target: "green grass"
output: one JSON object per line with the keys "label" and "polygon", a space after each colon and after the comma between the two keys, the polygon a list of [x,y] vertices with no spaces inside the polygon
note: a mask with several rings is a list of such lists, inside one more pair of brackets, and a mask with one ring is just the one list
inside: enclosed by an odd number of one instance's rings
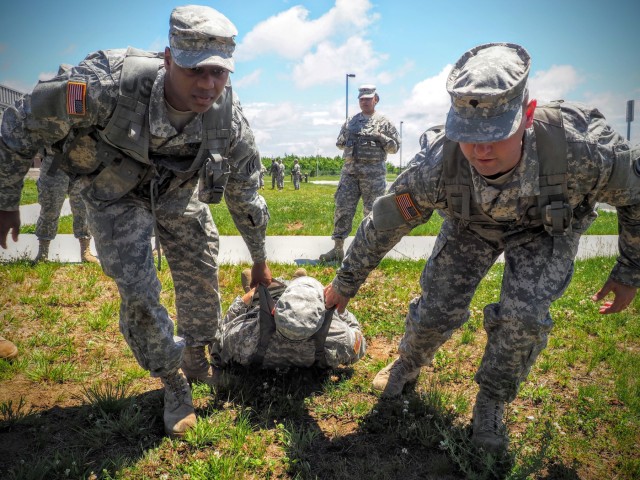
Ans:
{"label": "green grass", "polygon": [[[636,299],[625,313],[602,317],[589,297],[603,283],[615,260],[609,257],[577,261],[575,276],[565,295],[551,307],[555,325],[546,350],[542,354],[506,414],[512,442],[509,454],[498,459],[479,451],[469,442],[469,421],[477,387],[473,380],[486,340],[482,322],[482,307],[498,299],[503,267],[497,263],[481,284],[471,306],[471,319],[440,349],[432,366],[424,369],[415,387],[397,400],[383,401],[370,388],[373,375],[395,355],[409,300],[418,293],[418,279],[425,262],[384,260],[349,306],[361,322],[370,348],[366,357],[352,367],[325,372],[310,370],[264,371],[234,367],[224,370],[222,385],[212,391],[202,384],[194,388],[194,401],[200,424],[182,440],[168,440],[162,432],[162,386],[138,366],[118,330],[118,290],[97,266],[52,264],[47,269],[33,268],[26,261],[0,265],[0,300],[3,335],[17,343],[21,353],[15,362],[0,361],[0,478],[203,479],[350,479],[354,478],[539,479],[634,479],[640,477],[640,379],[640,300]],[[240,293],[239,274],[246,265],[221,265],[220,275],[223,309]],[[328,266],[309,265],[306,270],[326,285],[335,272]],[[162,299],[173,319],[176,313],[171,288],[163,288]],[[272,264],[274,275],[289,277],[295,266]],[[162,285],[170,285],[168,267],[159,272]]]}
{"label": "green grass", "polygon": [[[310,183],[302,183],[300,191],[295,191],[291,183],[287,182],[283,191],[272,190],[269,183],[265,189],[260,192],[266,200],[271,217],[266,234],[272,236],[291,235],[331,236],[333,227],[334,199],[336,185],[318,185]],[[239,235],[223,199],[221,204],[211,206],[212,215],[221,235]],[[586,233],[594,235],[617,234],[617,215],[613,212],[600,212],[600,216]],[[435,212],[429,222],[414,229],[409,235],[437,235],[443,219]],[[68,215],[61,217],[58,232],[64,234],[73,234],[72,216]],[[352,236],[363,218],[362,205],[360,201],[353,223]],[[21,228],[21,233],[34,233],[36,225],[26,225]],[[32,184],[35,189],[35,182],[27,180],[27,184]],[[326,178],[336,180],[336,176]]]}

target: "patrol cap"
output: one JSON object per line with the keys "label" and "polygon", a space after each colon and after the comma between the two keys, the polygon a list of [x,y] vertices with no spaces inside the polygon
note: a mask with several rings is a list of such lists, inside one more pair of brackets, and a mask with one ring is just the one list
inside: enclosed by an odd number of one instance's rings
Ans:
{"label": "patrol cap", "polygon": [[514,134],[520,125],[522,117],[522,106],[527,89],[527,81],[530,68],[530,56],[523,47],[510,43],[490,43],[475,47],[464,54],[454,66],[447,80],[447,90],[451,97],[451,107],[447,116],[445,131],[446,136],[453,141],[469,143],[483,143],[503,140]]}
{"label": "patrol cap", "polygon": [[274,317],[277,331],[286,338],[294,341],[307,339],[319,330],[323,323],[325,310],[323,286],[318,280],[308,276],[302,276],[291,281],[276,303]]}
{"label": "patrol cap", "polygon": [[376,93],[376,86],[371,84],[367,84],[359,86],[359,91],[358,98],[371,98],[375,97]]}
{"label": "patrol cap", "polygon": [[172,57],[179,66],[185,68],[192,68],[206,66],[220,66],[232,72],[234,71],[234,61],[232,57],[235,47],[235,37],[238,33],[236,28],[230,20],[218,11],[208,6],[194,5],[187,5],[174,8],[170,17],[169,41]]}

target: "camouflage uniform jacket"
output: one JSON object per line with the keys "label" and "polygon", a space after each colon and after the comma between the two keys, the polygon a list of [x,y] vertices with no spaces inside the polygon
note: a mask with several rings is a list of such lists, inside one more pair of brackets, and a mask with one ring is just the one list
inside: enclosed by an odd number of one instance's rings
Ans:
{"label": "camouflage uniform jacket", "polygon": [[336,146],[343,151],[343,158],[345,162],[342,172],[355,174],[365,173],[373,168],[378,169],[385,166],[387,155],[396,153],[400,146],[399,134],[391,122],[377,111],[368,117],[361,112],[349,118],[343,125],[336,142]]}
{"label": "camouflage uniform jacket", "polygon": [[[567,200],[573,210],[586,199],[592,205],[603,202],[616,206],[619,220],[619,243],[620,255],[610,275],[612,279],[623,284],[640,287],[640,162],[638,149],[632,150],[627,142],[607,124],[600,112],[578,104],[561,103],[561,109],[567,146]],[[435,209],[449,221],[446,191],[443,179],[443,147],[445,143],[444,132],[435,133],[428,131],[421,139],[421,150],[389,189],[390,194],[377,200],[388,199],[397,206],[395,220],[376,221],[376,206],[372,215],[364,219],[333,283],[337,292],[348,297],[353,297],[370,272],[375,268],[387,252],[416,226],[427,222]],[[539,191],[539,162],[534,129],[530,128],[525,131],[521,161],[514,169],[508,182],[500,188],[491,185],[470,166],[474,201],[493,219],[506,225],[517,225],[516,230],[506,229],[505,235],[520,235],[526,239],[527,227],[518,223]],[[579,234],[585,231],[596,216],[592,214],[580,219],[574,219],[573,231]],[[490,239],[492,231],[485,236]]]}
{"label": "camouflage uniform jacket", "polygon": [[[43,147],[49,147],[59,142],[71,141],[78,131],[90,128],[100,130],[106,127],[117,105],[120,81],[126,49],[93,52],[77,66],[51,80],[40,82],[31,94],[26,95],[5,112],[1,128],[0,155],[0,210],[17,210],[23,183],[34,154]],[[231,173],[225,192],[226,203],[237,227],[245,240],[254,261],[266,260],[265,235],[269,215],[265,202],[257,193],[259,164],[259,155],[252,132],[244,116],[238,99],[234,95],[233,104],[230,162]],[[145,86],[150,89],[149,128],[151,135],[150,154],[164,160],[154,167],[170,181],[174,178],[173,172],[183,170],[184,166],[169,159],[176,158],[188,163],[198,152],[202,137],[202,114],[196,115],[179,134],[170,123],[164,98],[164,68],[160,68],[153,85]],[[74,101],[85,103],[74,108],[76,113],[69,114],[69,82],[86,86],[86,96],[78,96]],[[87,149],[85,155],[95,155],[95,150]]]}
{"label": "camouflage uniform jacket", "polygon": [[[260,339],[259,305],[247,305],[238,296],[229,308],[221,324],[222,335],[221,360],[223,365],[234,363],[246,366],[250,365],[253,354],[257,351]],[[355,316],[346,309],[343,314],[334,313],[328,334],[324,346],[324,355],[327,365],[333,368],[354,363],[366,354],[366,342]],[[262,368],[309,367],[315,364],[315,344],[313,339],[297,341],[290,340],[283,336],[276,330],[273,334],[263,360]]]}

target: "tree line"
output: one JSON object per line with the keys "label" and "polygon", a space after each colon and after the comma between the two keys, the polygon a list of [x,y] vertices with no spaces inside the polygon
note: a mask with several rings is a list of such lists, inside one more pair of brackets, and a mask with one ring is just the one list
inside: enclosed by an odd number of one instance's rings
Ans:
{"label": "tree line", "polygon": [[[289,175],[294,164],[294,160],[298,160],[303,174],[309,175],[309,177],[322,176],[339,175],[343,166],[344,162],[341,156],[330,157],[314,156],[300,156],[289,154],[283,156],[271,157],[262,157],[262,164],[269,170],[273,161],[282,160],[285,167],[285,175]],[[386,165],[387,173],[391,173],[398,174],[401,170],[387,161]]]}

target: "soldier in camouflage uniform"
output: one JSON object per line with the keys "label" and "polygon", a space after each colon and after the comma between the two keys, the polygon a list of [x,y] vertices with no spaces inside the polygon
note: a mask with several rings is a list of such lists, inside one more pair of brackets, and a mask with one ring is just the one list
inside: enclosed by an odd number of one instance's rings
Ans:
{"label": "soldier in camouflage uniform", "polygon": [[302,177],[301,170],[298,159],[295,159],[291,174],[294,187],[295,191],[300,189],[300,182]]}
{"label": "soldier in camouflage uniform", "polygon": [[276,185],[278,173],[278,165],[274,158],[271,163],[270,172],[272,183],[272,190],[276,188]]}
{"label": "soldier in camouflage uniform", "polygon": [[[170,19],[169,46],[160,55],[133,49],[100,51],[90,54],[80,64],[63,74],[38,85],[4,114],[0,147],[0,246],[5,247],[9,230],[16,241],[20,226],[18,209],[20,192],[33,155],[42,148],[52,147],[64,152],[63,168],[85,174],[89,186],[83,191],[91,230],[104,272],[115,280],[121,297],[120,329],[140,365],[165,385],[164,426],[169,435],[180,436],[196,422],[188,380],[214,380],[206,349],[215,360],[220,354],[218,265],[219,237],[207,203],[219,201],[223,191],[227,206],[253,258],[252,278],[255,283],[269,284],[272,276],[266,263],[265,234],[269,216],[264,199],[258,194],[259,154],[250,128],[229,83],[229,74],[233,71],[236,28],[224,15],[209,7],[192,5],[173,9]],[[174,281],[178,336],[174,336],[174,323],[160,300],[161,286],[154,266],[150,240],[154,230],[161,241]]]}
{"label": "soldier in camouflage uniform", "polygon": [[563,294],[571,279],[580,237],[595,219],[595,202],[605,202],[618,207],[620,256],[604,286],[591,297],[594,302],[605,301],[599,308],[601,314],[619,313],[633,301],[640,281],[640,149],[632,149],[622,136],[612,130],[598,110],[566,102],[536,108],[536,101],[528,99],[527,80],[531,61],[525,49],[515,44],[486,44],[468,51],[454,66],[446,82],[452,103],[444,129],[429,130],[421,139],[422,149],[385,195],[375,202],[372,214],[363,221],[336,277],[325,289],[326,304],[342,310],[386,253],[416,226],[427,222],[436,209],[445,219],[421,279],[422,294],[410,303],[398,358],[377,374],[372,385],[385,396],[400,396],[405,384],[417,380],[422,365],[428,365],[441,345],[470,318],[469,306],[479,283],[502,253],[505,261],[500,299],[484,308],[484,326],[487,333],[487,345],[475,380],[480,386],[473,413],[473,443],[491,451],[500,451],[509,444],[502,418],[505,404],[514,400],[538,355],[544,349],[553,324],[549,305]]}
{"label": "soldier in camouflage uniform", "polygon": [[264,178],[265,174],[267,171],[266,167],[260,162],[259,182],[259,187],[262,191],[264,189],[265,183]]}
{"label": "soldier in camouflage uniform", "polygon": [[283,190],[284,186],[285,167],[281,159],[278,159],[276,164],[277,172],[277,178],[276,176],[278,190]]}
{"label": "soldier in camouflage uniform", "polygon": [[247,292],[234,300],[222,321],[222,346],[221,365],[235,364],[265,368],[310,367],[314,365],[324,368],[333,368],[354,363],[363,357],[366,352],[366,342],[356,319],[348,310],[341,313],[333,312],[327,330],[322,328],[326,317],[322,284],[315,279],[307,276],[304,269],[299,269],[290,282],[279,278],[268,287],[275,304],[272,323],[275,328],[267,339],[262,334],[259,293],[255,287],[250,290],[245,278],[250,276],[249,272],[243,272],[243,284],[247,283]]}
{"label": "soldier in camouflage uniform", "polygon": [[399,135],[394,125],[385,117],[374,110],[380,98],[374,85],[361,85],[358,96],[361,112],[348,119],[343,125],[335,145],[343,151],[344,165],[342,169],[341,176],[335,195],[334,230],[332,236],[334,247],[328,252],[320,256],[319,260],[323,262],[341,261],[344,255],[344,240],[349,236],[359,199],[362,197],[364,216],[368,215],[376,198],[384,194],[386,186],[386,164],[387,154],[397,152],[400,146]]}
{"label": "soldier in camouflage uniform", "polygon": [[84,184],[78,179],[72,180],[65,172],[59,169],[51,174],[48,173],[53,161],[53,155],[45,155],[40,168],[40,175],[37,182],[38,199],[41,209],[36,224],[35,234],[38,239],[39,247],[34,262],[47,261],[50,243],[57,235],[60,213],[66,196],[68,193],[73,219],[73,232],[80,244],[80,257],[82,262],[100,263],[90,250],[90,243],[91,237],[88,229],[86,208],[80,192]]}

